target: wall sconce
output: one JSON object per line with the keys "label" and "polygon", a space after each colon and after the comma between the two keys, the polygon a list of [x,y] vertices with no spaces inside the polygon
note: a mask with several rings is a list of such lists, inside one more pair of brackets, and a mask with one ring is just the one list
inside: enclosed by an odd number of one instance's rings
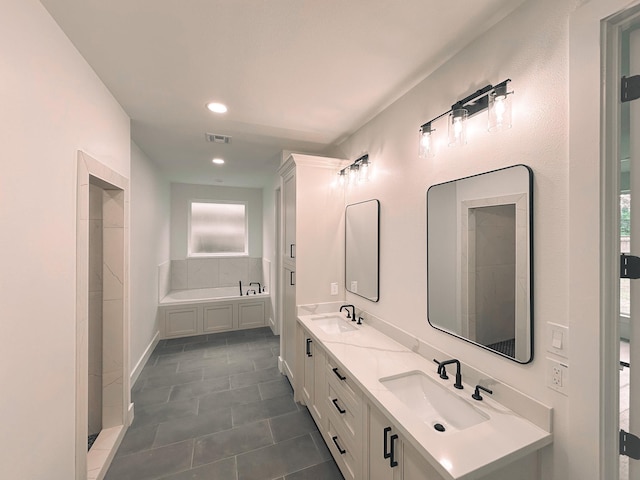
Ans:
{"label": "wall sconce", "polygon": [[452,105],[450,110],[425,123],[420,127],[419,146],[418,154],[420,158],[434,157],[433,122],[449,113],[448,130],[448,146],[461,146],[467,144],[466,131],[466,125],[467,119],[483,111],[488,109],[488,132],[495,132],[511,128],[511,100],[510,95],[514,92],[508,92],[507,85],[512,79],[507,79],[495,86],[488,85]]}
{"label": "wall sconce", "polygon": [[338,172],[338,185],[355,185],[369,180],[370,168],[371,163],[370,162],[367,154],[365,154],[343,169]]}

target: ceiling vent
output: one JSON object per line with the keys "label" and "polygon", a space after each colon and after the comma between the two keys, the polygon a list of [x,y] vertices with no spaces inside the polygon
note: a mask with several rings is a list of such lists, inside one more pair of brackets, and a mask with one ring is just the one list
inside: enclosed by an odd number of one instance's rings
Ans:
{"label": "ceiling vent", "polygon": [[225,144],[230,144],[232,140],[231,136],[216,134],[210,133],[206,133],[205,136],[207,141],[212,143]]}

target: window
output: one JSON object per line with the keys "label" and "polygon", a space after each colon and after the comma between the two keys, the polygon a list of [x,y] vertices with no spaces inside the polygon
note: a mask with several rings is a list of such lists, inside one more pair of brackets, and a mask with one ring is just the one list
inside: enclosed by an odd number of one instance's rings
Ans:
{"label": "window", "polygon": [[247,219],[245,203],[241,203],[198,201],[191,201],[190,210],[189,243],[189,256],[227,256],[248,255]]}

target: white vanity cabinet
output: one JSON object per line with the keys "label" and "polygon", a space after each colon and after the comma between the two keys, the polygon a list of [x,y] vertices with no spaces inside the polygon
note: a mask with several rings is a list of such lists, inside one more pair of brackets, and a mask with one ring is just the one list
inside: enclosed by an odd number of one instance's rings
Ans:
{"label": "white vanity cabinet", "polygon": [[301,360],[301,369],[298,380],[298,389],[302,397],[300,400],[306,405],[320,430],[326,427],[325,405],[324,404],[326,388],[325,374],[326,362],[326,353],[319,343],[302,328],[298,328],[298,353]]}
{"label": "white vanity cabinet", "polygon": [[331,296],[329,286],[344,278],[343,262],[339,256],[344,240],[344,196],[332,187],[337,173],[345,162],[337,159],[296,154],[292,154],[280,167],[280,236],[278,248],[281,295],[281,354],[279,360],[279,368],[289,379],[292,384],[296,384],[296,335],[297,305],[333,301],[336,297]]}
{"label": "white vanity cabinet", "polygon": [[368,458],[367,467],[369,480],[441,480],[441,477],[432,467],[411,445],[404,441],[393,425],[394,424],[374,406],[368,404]]}

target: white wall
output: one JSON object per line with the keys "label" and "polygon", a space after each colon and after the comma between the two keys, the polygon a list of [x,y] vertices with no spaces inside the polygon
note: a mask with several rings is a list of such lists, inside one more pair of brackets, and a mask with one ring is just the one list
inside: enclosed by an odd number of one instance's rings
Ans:
{"label": "white wall", "polygon": [[130,354],[130,372],[136,367],[159,329],[156,318],[158,301],[158,265],[170,260],[169,240],[170,184],[162,175],[157,167],[136,144],[131,142],[131,277]]}
{"label": "white wall", "polygon": [[[347,300],[412,334],[554,408],[554,444],[543,452],[540,479],[580,478],[572,474],[577,467],[568,461],[567,453],[575,442],[569,419],[569,399],[545,387],[545,345],[546,321],[568,324],[569,183],[568,144],[568,21],[576,2],[572,0],[537,0],[525,2],[521,7],[467,47],[343,143],[338,153],[355,160],[363,151],[368,152],[375,168],[374,181],[347,192],[347,204],[377,197],[381,203],[381,287],[379,303],[371,303],[347,293]],[[520,365],[433,329],[427,324],[426,291],[426,191],[431,185],[518,163],[529,165],[534,170],[534,290],[535,348],[533,364]],[[513,129],[497,134],[486,134],[486,114],[470,119],[469,145],[457,149],[441,146],[435,158],[425,160],[417,158],[418,130],[421,124],[449,109],[454,102],[489,83],[495,84],[507,78],[513,79]],[[446,134],[447,127],[444,119],[433,124],[439,134]],[[587,456],[597,455],[597,451],[588,451]],[[592,418],[584,422],[598,422]]]}
{"label": "white wall", "polygon": [[76,305],[76,175],[77,151],[81,149],[125,177],[130,176],[130,135],[129,118],[37,0],[4,0],[0,17],[0,89],[2,93],[0,159],[0,259],[3,273],[0,277],[0,303],[3,343],[0,353],[0,422],[2,429],[0,440],[0,478],[17,478],[29,480],[74,478],[76,407],[75,403]]}
{"label": "white wall", "polygon": [[189,200],[247,201],[249,248],[249,256],[255,258],[262,258],[263,234],[262,189],[212,186],[208,185],[202,185],[171,183],[171,260],[182,260],[187,258]]}

